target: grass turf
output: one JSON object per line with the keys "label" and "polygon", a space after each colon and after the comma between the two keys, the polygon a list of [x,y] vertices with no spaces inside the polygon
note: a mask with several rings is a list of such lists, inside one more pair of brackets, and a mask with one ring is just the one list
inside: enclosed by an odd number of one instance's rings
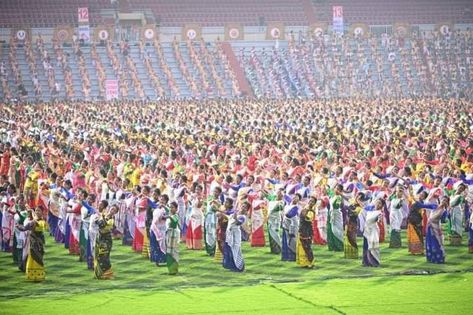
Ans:
{"label": "grass turf", "polygon": [[[419,309],[449,313],[457,313],[468,306],[469,297],[467,288],[473,289],[473,273],[461,273],[473,270],[472,255],[468,255],[466,246],[456,247],[447,246],[447,264],[435,265],[426,262],[424,256],[409,256],[406,248],[388,249],[388,242],[381,244],[381,268],[366,268],[361,266],[361,260],[343,260],[343,253],[328,252],[327,247],[315,246],[316,268],[312,270],[303,269],[292,263],[279,261],[281,257],[269,254],[269,248],[251,248],[245,242],[243,248],[246,265],[245,273],[233,273],[225,270],[203,251],[187,251],[181,245],[181,258],[179,276],[168,276],[166,267],[156,267],[140,255],[133,253],[130,247],[122,246],[119,241],[115,242],[111,258],[116,279],[109,281],[100,281],[93,279],[93,273],[87,270],[85,263],[78,263],[78,256],[69,256],[64,248],[48,237],[45,258],[47,277],[43,283],[27,283],[24,275],[13,266],[11,254],[0,253],[0,313],[22,313],[41,302],[41,313],[83,313],[87,312],[148,313],[173,314],[223,313],[232,312],[266,314],[272,313],[299,314],[304,312],[331,313],[338,312],[345,313],[410,312]],[[407,274],[430,274],[445,273],[433,276],[401,276]]]}

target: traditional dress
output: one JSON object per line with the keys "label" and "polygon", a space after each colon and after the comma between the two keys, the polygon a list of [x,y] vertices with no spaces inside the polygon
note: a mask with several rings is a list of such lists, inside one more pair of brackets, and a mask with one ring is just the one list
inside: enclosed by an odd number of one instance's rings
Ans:
{"label": "traditional dress", "polygon": [[148,206],[147,199],[142,197],[137,203],[135,218],[134,236],[132,245],[132,249],[136,252],[141,253],[143,249],[143,246],[145,238],[146,230],[146,223],[145,225],[146,217],[146,210]]}
{"label": "traditional dress", "polygon": [[99,232],[97,236],[95,245],[94,264],[94,271],[96,279],[111,279],[113,276],[113,272],[111,266],[110,258],[110,254],[112,247],[113,243],[112,238],[112,232],[114,221],[113,219],[106,220],[101,214],[95,221],[99,229]]}
{"label": "traditional dress", "polygon": [[255,200],[252,202],[251,221],[251,241],[250,243],[252,247],[265,247],[264,226],[264,214],[263,210],[266,205],[266,200]]}
{"label": "traditional dress", "polygon": [[157,208],[157,204],[151,200],[152,199],[147,198],[148,203],[146,208],[145,219],[145,228],[143,245],[142,256],[147,259],[150,259],[150,261],[151,256],[150,237],[152,220],[153,220],[153,213],[155,208]]}
{"label": "traditional dress", "polygon": [[190,216],[188,222],[186,237],[186,245],[188,249],[193,249],[198,250],[202,249],[202,240],[203,236],[202,231],[203,213],[202,210],[201,201],[199,197],[193,196],[191,203]]}
{"label": "traditional dress", "polygon": [[440,221],[443,215],[447,213],[445,208],[440,208],[435,210],[431,211],[428,221],[427,226],[426,241],[425,239],[426,247],[426,258],[428,262],[440,264],[445,262],[445,252],[443,242],[443,238],[441,226]]}
{"label": "traditional dress", "polygon": [[284,208],[284,200],[275,200],[273,201],[269,201],[268,206],[269,211],[268,220],[268,236],[271,253],[276,254],[281,254],[281,239],[280,235],[281,219],[281,212]]}
{"label": "traditional dress", "polygon": [[[13,257],[14,263],[16,263],[21,271],[26,272],[26,262],[28,254],[29,247],[28,242],[28,232],[15,227],[14,229],[13,252]],[[28,214],[27,211],[17,211],[14,217],[15,224],[23,225],[26,223]]]}
{"label": "traditional dress", "polygon": [[327,222],[328,208],[327,210],[328,203],[328,199],[326,200],[317,200],[318,206],[315,219],[313,221],[313,229],[314,235],[313,240],[314,244],[321,245],[327,245]]}
{"label": "traditional dress", "polygon": [[315,212],[312,210],[308,210],[304,216],[300,215],[299,224],[299,235],[297,240],[296,257],[296,264],[302,267],[307,267],[311,268],[313,265],[314,257],[313,252],[311,247],[312,243],[313,233],[313,227],[312,222],[315,217]]}
{"label": "traditional dress", "polygon": [[90,217],[97,211],[86,202],[83,202],[83,206],[81,209],[81,218],[82,220],[80,236],[80,261],[84,261],[87,263],[88,269],[93,270],[94,268],[94,260],[92,252],[92,247],[89,230],[90,226]]}
{"label": "traditional dress", "polygon": [[187,231],[187,226],[185,221],[186,213],[186,201],[187,197],[186,192],[186,188],[184,185],[180,185],[180,186],[174,189],[173,192],[178,206],[178,210],[177,214],[178,214],[180,220],[181,234],[181,240],[185,242]]}
{"label": "traditional dress", "polygon": [[461,245],[462,241],[463,227],[463,209],[465,201],[463,195],[456,195],[451,198],[450,204],[451,210],[450,209],[449,228],[449,232],[450,244],[453,246],[457,246]]}
{"label": "traditional dress", "polygon": [[14,215],[11,211],[11,207],[6,204],[5,204],[2,211],[1,230],[2,228],[2,239],[1,250],[6,252],[10,252],[12,251],[13,241],[13,237],[14,219]]}
{"label": "traditional dress", "polygon": [[131,246],[133,242],[134,237],[135,225],[135,219],[134,211],[135,207],[136,197],[131,195],[126,200],[125,198],[125,203],[124,207],[125,207],[124,229],[122,241],[122,244],[127,246]]}
{"label": "traditional dress", "polygon": [[166,264],[168,268],[169,274],[174,275],[178,273],[179,261],[179,247],[180,233],[179,224],[180,218],[178,214],[175,214],[170,216],[167,220],[166,227],[165,243],[166,251]]}
{"label": "traditional dress", "polygon": [[365,224],[363,234],[364,239],[363,242],[363,258],[362,262],[363,266],[372,267],[378,267],[380,264],[380,258],[379,235],[379,227],[377,223],[379,216],[382,213],[379,211],[369,211],[366,216]]}
{"label": "traditional dress", "polygon": [[125,231],[126,219],[126,210],[127,208],[125,198],[127,194],[126,192],[120,189],[116,192],[116,197],[118,209],[118,211],[115,216],[114,221],[115,219],[114,234],[114,238],[122,238],[122,242],[124,235]]}
{"label": "traditional dress", "polygon": [[216,230],[217,222],[216,209],[212,207],[211,203],[212,199],[210,197],[207,203],[207,211],[205,215],[204,228],[204,234],[205,248],[208,255],[214,256],[216,251],[216,244],[217,234]]}
{"label": "traditional dress", "polygon": [[389,214],[391,232],[390,235],[390,243],[389,248],[401,248],[401,226],[404,219],[405,208],[407,208],[407,202],[402,198],[398,198],[394,194],[390,201]]}
{"label": "traditional dress", "polygon": [[223,259],[222,263],[224,268],[236,272],[243,272],[245,267],[243,258],[241,250],[241,225],[246,221],[246,216],[242,215],[236,215],[238,216],[231,215],[228,219],[228,225],[226,231],[226,236],[225,243],[223,251]]}
{"label": "traditional dress", "polygon": [[70,230],[69,236],[69,240],[68,245],[70,255],[80,255],[80,243],[81,221],[81,207],[82,209],[81,203],[74,203],[72,210],[74,211],[71,213],[69,213],[69,217],[68,222]]}
{"label": "traditional dress", "polygon": [[57,196],[57,191],[54,187],[52,190],[51,188],[50,196],[48,202],[47,209],[48,207],[48,220],[49,232],[51,236],[55,237],[57,232],[59,222],[60,210],[60,205],[59,200]]}
{"label": "traditional dress", "polygon": [[[56,242],[61,243],[69,243],[70,231],[70,226],[68,225],[68,221],[69,215],[67,214],[68,202],[72,197],[73,199],[73,194],[64,188],[60,188],[59,193],[61,194],[62,198],[59,199],[59,207],[58,222],[56,230],[54,237]],[[69,231],[66,236],[66,228]]]}
{"label": "traditional dress", "polygon": [[473,253],[473,211],[470,215],[469,222],[469,253]]}
{"label": "traditional dress", "polygon": [[38,190],[39,189],[38,182],[40,178],[41,174],[40,172],[35,170],[31,170],[31,171],[27,173],[27,175],[24,187],[24,193],[27,199],[27,204],[28,204],[30,208],[35,208],[37,204]]}
{"label": "traditional dress", "polygon": [[357,259],[358,257],[357,235],[358,221],[358,215],[362,208],[357,206],[353,205],[348,208],[348,219],[347,224],[345,229],[344,250],[344,257],[351,259]]}
{"label": "traditional dress", "polygon": [[43,258],[44,254],[44,233],[47,229],[47,223],[43,220],[39,220],[37,221],[31,221],[25,226],[25,230],[30,230],[29,237],[29,251],[27,260],[26,265],[26,275],[27,279],[33,281],[37,282],[45,280],[45,270]]}
{"label": "traditional dress", "polygon": [[334,195],[330,200],[330,207],[328,217],[327,241],[329,250],[332,251],[343,251],[343,217],[341,209],[342,203],[342,197],[338,195]]}
{"label": "traditional dress", "polygon": [[408,225],[407,232],[408,248],[409,252],[414,255],[424,255],[424,244],[422,232],[422,209],[426,208],[428,209],[432,209],[436,208],[436,205],[425,204],[421,202],[417,201],[411,207],[408,217]]}
{"label": "traditional dress", "polygon": [[166,263],[166,232],[167,228],[166,223],[166,217],[168,212],[167,208],[161,206],[156,208],[153,212],[153,216],[150,228],[150,261],[154,262],[158,265]]}
{"label": "traditional dress", "polygon": [[281,259],[284,261],[296,261],[296,253],[299,224],[299,205],[290,204],[285,206],[284,211],[282,223],[283,234],[282,235],[282,244]]}
{"label": "traditional dress", "polygon": [[214,258],[215,262],[220,263],[222,263],[224,256],[223,258],[226,237],[226,233],[228,225],[228,220],[231,215],[233,215],[234,211],[233,209],[227,209],[224,214],[218,217],[216,235],[216,250]]}

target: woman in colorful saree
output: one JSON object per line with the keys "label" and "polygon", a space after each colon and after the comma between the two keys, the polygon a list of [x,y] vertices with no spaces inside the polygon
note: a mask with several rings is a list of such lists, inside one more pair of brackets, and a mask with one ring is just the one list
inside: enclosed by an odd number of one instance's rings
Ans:
{"label": "woman in colorful saree", "polygon": [[245,223],[246,219],[247,209],[249,209],[250,205],[247,201],[242,204],[241,210],[232,214],[228,216],[228,226],[227,226],[225,243],[223,253],[223,266],[224,268],[234,272],[244,272],[244,261],[241,250],[241,225]]}
{"label": "woman in colorful saree", "polygon": [[138,253],[142,253],[145,240],[146,228],[146,211],[148,207],[148,199],[145,197],[138,197],[136,204],[136,212],[135,223],[134,236],[132,246],[133,250]]}
{"label": "woman in colorful saree", "polygon": [[391,232],[390,235],[390,241],[389,248],[401,248],[401,227],[404,217],[405,210],[408,206],[405,197],[404,191],[402,187],[398,186],[396,192],[390,196],[390,200],[389,215]]}
{"label": "woman in colorful saree", "polygon": [[347,209],[348,218],[345,230],[344,249],[344,257],[350,259],[357,259],[358,257],[357,235],[358,225],[358,216],[362,209],[363,200],[365,199],[365,193],[360,192],[352,202],[352,203]]}
{"label": "woman in colorful saree", "polygon": [[99,210],[100,211],[95,222],[99,229],[98,234],[96,238],[94,260],[94,272],[97,279],[103,280],[112,279],[113,277],[113,273],[110,260],[110,255],[113,243],[112,240],[112,231],[114,223],[114,217],[118,211],[117,207],[112,207],[107,211],[107,207],[100,207]]}
{"label": "woman in colorful saree", "polygon": [[411,207],[408,217],[408,226],[407,230],[408,248],[409,252],[413,255],[424,255],[424,244],[422,232],[422,209],[435,209],[437,206],[434,204],[423,204],[428,195],[426,191],[421,191],[418,195],[418,200]]}
{"label": "woman in colorful saree", "polygon": [[40,163],[36,163],[34,167],[31,171],[27,173],[26,179],[24,187],[24,195],[27,201],[27,204],[32,208],[36,207],[39,188],[38,183],[39,178],[40,180],[42,168]]}
{"label": "woman in colorful saree", "polygon": [[254,200],[251,204],[251,239],[250,243],[252,247],[265,247],[264,224],[265,218],[264,211],[267,207],[267,202],[264,196],[264,192],[260,192],[260,199]]}
{"label": "woman in colorful saree", "polygon": [[153,210],[153,214],[152,221],[150,227],[150,261],[154,262],[158,266],[166,262],[166,228],[167,230],[166,222],[168,215],[169,211],[167,207],[169,199],[168,194],[164,194],[159,197],[159,203],[157,208]]}
{"label": "woman in colorful saree", "polygon": [[80,256],[79,261],[87,263],[88,269],[92,270],[94,269],[93,260],[93,255],[91,250],[92,246],[91,245],[89,236],[90,222],[90,218],[96,211],[96,209],[90,205],[95,204],[96,198],[95,194],[89,194],[86,200],[82,202],[81,215],[81,225],[79,237]]}
{"label": "woman in colorful saree", "polygon": [[379,234],[380,232],[378,222],[381,218],[382,212],[384,208],[384,199],[377,199],[374,205],[370,205],[364,208],[366,212],[364,229],[363,234],[363,254],[362,265],[366,267],[378,267],[380,264],[380,257]]}
{"label": "woman in colorful saree", "polygon": [[79,189],[78,199],[73,202],[73,206],[67,212],[69,215],[69,220],[68,218],[70,228],[69,243],[69,253],[72,255],[80,255],[80,242],[81,220],[81,214],[82,202],[86,200],[88,196],[88,194],[85,190]]}
{"label": "woman in colorful saree", "polygon": [[278,189],[276,197],[276,200],[270,200],[268,203],[268,208],[269,212],[268,219],[268,236],[270,248],[272,254],[281,254],[281,238],[280,234],[281,220],[281,213],[284,208],[283,191],[282,189]]}
{"label": "woman in colorful saree", "polygon": [[223,253],[224,255],[224,249],[226,237],[226,233],[228,225],[228,220],[230,216],[234,214],[233,203],[234,205],[233,199],[227,198],[224,203],[223,209],[220,209],[217,213],[217,233],[216,250],[214,258],[214,261],[218,263],[222,263],[224,258]]}
{"label": "woman in colorful saree", "polygon": [[11,185],[8,185],[7,191],[2,192],[0,196],[0,225],[1,233],[2,237],[0,238],[1,242],[1,250],[7,252],[13,252],[13,255],[15,255],[15,243],[14,224],[15,206],[15,202],[14,193],[15,187]]}
{"label": "woman in colorful saree", "polygon": [[329,201],[327,197],[323,198],[318,200],[316,206],[317,210],[316,213],[316,217],[313,222],[313,229],[314,235],[313,240],[314,244],[319,245],[327,245],[327,218]]}
{"label": "woman in colorful saree", "polygon": [[215,256],[216,252],[217,228],[217,220],[216,213],[222,205],[222,197],[221,199],[222,189],[218,186],[214,188],[212,196],[208,196],[206,207],[206,212],[204,220],[204,237],[205,247],[206,251],[209,256]]}
{"label": "woman in colorful saree", "polygon": [[461,182],[457,182],[454,186],[455,192],[451,199],[450,204],[450,212],[449,229],[450,245],[455,246],[461,245],[462,241],[462,236],[464,227],[463,225],[463,221],[465,202],[464,191],[465,193],[466,185]]}
{"label": "woman in colorful saree", "polygon": [[309,268],[313,268],[314,255],[311,247],[312,243],[313,235],[313,225],[312,223],[315,217],[315,208],[317,201],[316,197],[311,197],[307,205],[301,211],[299,218],[299,235],[297,240],[296,257],[296,262],[298,266]]}
{"label": "woman in colorful saree", "polygon": [[331,251],[343,251],[344,247],[343,246],[343,226],[342,203],[342,196],[343,186],[338,184],[335,190],[335,194],[330,200],[330,206],[327,225],[328,226],[327,233],[327,237],[328,249]]}
{"label": "woman in colorful saree", "polygon": [[177,213],[178,209],[178,204],[175,202],[171,202],[170,207],[170,214],[167,218],[166,225],[166,234],[165,238],[166,248],[166,262],[168,269],[169,275],[174,275],[178,273],[179,261],[179,251],[180,231],[179,224],[180,218]]}
{"label": "woman in colorful saree", "polygon": [[283,232],[282,239],[282,244],[281,259],[284,261],[296,261],[296,251],[297,235],[299,227],[299,214],[300,208],[299,203],[301,195],[295,194],[291,203],[284,208],[284,211],[282,225]]}
{"label": "woman in colorful saree", "polygon": [[191,206],[189,222],[187,228],[186,241],[186,245],[188,249],[198,250],[202,249],[202,236],[203,238],[202,230],[203,214],[202,210],[203,204],[203,187],[199,184],[195,186],[195,192],[191,196]]}
{"label": "woman in colorful saree", "polygon": [[473,255],[473,210],[470,215],[469,222],[468,221],[469,233],[469,253],[472,253]]}
{"label": "woman in colorful saree", "polygon": [[428,262],[434,263],[441,264],[445,262],[445,252],[444,248],[442,231],[440,222],[443,216],[447,214],[449,203],[449,198],[445,195],[437,209],[432,210],[428,219],[427,227],[426,240],[426,257]]}
{"label": "woman in colorful saree", "polygon": [[26,263],[26,272],[27,280],[38,282],[45,280],[45,269],[43,260],[44,254],[44,233],[47,229],[47,224],[43,217],[42,209],[38,208],[34,212],[30,214],[30,220],[25,221],[25,225],[17,225],[17,228],[21,231],[30,231],[28,236],[29,244],[29,251]]}

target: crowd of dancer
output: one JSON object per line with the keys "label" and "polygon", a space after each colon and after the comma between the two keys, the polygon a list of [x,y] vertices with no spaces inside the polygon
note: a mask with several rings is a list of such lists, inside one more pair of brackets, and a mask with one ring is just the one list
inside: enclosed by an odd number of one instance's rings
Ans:
{"label": "crowd of dancer", "polygon": [[379,34],[371,33],[366,36],[358,37],[314,34],[306,39],[300,35],[298,43],[295,39],[289,40],[289,48],[269,47],[264,48],[250,47],[242,47],[238,53],[241,65],[245,68],[246,75],[256,97],[271,98],[281,98],[304,97],[315,98],[364,97],[370,98],[385,97],[422,97],[426,96],[451,97],[462,96],[471,99],[473,95],[473,87],[471,78],[473,73],[473,30],[467,29],[442,34],[437,31],[414,32],[407,37],[403,37],[396,34]]}
{"label": "crowd of dancer", "polygon": [[110,258],[114,237],[158,266],[166,265],[171,275],[179,272],[179,243],[183,242],[188,250],[204,250],[226,269],[241,272],[246,268],[240,245],[247,240],[253,248],[269,246],[269,251],[284,261],[294,261],[300,266],[310,268],[314,266],[313,244],[325,246],[331,251],[343,252],[346,259],[359,259],[358,237],[363,237],[362,266],[380,266],[380,245],[389,233],[389,248],[401,248],[401,230],[406,229],[408,253],[425,256],[430,263],[445,263],[444,223],[452,246],[464,246],[465,232],[469,233],[468,252],[473,253],[473,216],[470,210],[473,199],[473,106],[468,100],[423,98],[399,100],[365,100],[359,99],[324,101],[227,100],[99,103],[87,102],[67,102],[9,106],[1,105],[2,116],[0,135],[1,246],[3,251],[12,252],[13,259],[31,280],[39,281],[45,278],[44,257],[45,231],[92,269],[97,279],[110,279],[113,275]]}

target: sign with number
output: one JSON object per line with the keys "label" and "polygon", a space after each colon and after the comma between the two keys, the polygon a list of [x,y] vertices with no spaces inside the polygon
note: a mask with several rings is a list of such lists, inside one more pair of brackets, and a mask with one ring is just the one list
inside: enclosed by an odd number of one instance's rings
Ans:
{"label": "sign with number", "polygon": [[333,6],[333,31],[336,33],[343,34],[344,30],[343,11],[343,7],[341,6]]}
{"label": "sign with number", "polygon": [[341,6],[333,6],[333,17],[336,17],[343,18],[343,7]]}
{"label": "sign with number", "polygon": [[105,84],[106,92],[106,100],[117,99],[119,95],[118,94],[119,87],[118,82],[118,80],[106,80]]}
{"label": "sign with number", "polygon": [[107,30],[103,29],[98,32],[98,36],[100,40],[107,40],[109,38],[109,34]]}
{"label": "sign with number", "polygon": [[84,8],[78,8],[78,22],[81,23],[88,23],[89,21],[89,12],[87,7],[82,7]]}

